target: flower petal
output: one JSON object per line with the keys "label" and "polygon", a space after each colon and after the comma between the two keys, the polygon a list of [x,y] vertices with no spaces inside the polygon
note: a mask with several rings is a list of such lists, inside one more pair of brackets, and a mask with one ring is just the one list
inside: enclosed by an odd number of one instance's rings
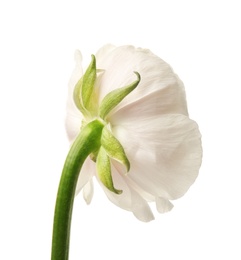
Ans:
{"label": "flower petal", "polygon": [[119,124],[125,124],[125,122],[133,122],[139,120],[140,116],[144,120],[150,120],[148,119],[154,116],[157,117],[167,114],[179,114],[188,115],[185,99],[185,94],[183,86],[180,80],[177,79],[177,81],[167,85],[165,88],[158,89],[142,98],[123,107],[111,114],[108,119],[112,125]]}
{"label": "flower petal", "polygon": [[156,197],[156,207],[159,213],[165,213],[169,211],[173,208],[173,204],[168,200],[164,198],[160,197]]}
{"label": "flower petal", "polygon": [[89,158],[87,158],[84,163],[81,169],[81,172],[80,172],[76,188],[76,195],[80,192],[85,185],[90,181],[95,173],[95,163]]}
{"label": "flower petal", "polygon": [[131,190],[132,202],[131,209],[136,218],[144,222],[148,222],[152,220],[154,220],[154,216],[150,208],[150,207],[146,201],[139,194],[132,189]]}
{"label": "flower petal", "polygon": [[[172,91],[171,95],[172,104],[176,108],[176,112],[180,113],[187,114],[187,111],[185,94],[182,83],[174,73],[171,67],[165,62],[148,50],[144,49],[136,48],[132,46],[123,46],[114,48],[112,45],[109,51],[99,51],[100,54],[97,59],[97,68],[106,70],[98,84],[105,87],[100,88],[100,102],[104,97],[104,96],[113,90],[130,84],[133,80],[133,71],[137,71],[141,76],[141,81],[137,88],[130,94],[116,107],[115,111],[129,104],[137,101],[155,92],[168,87],[177,85],[178,91]],[[169,92],[165,95],[171,94]]]}
{"label": "flower petal", "polygon": [[139,119],[139,120],[125,124],[125,126],[117,126],[113,129],[113,133],[123,146],[131,166],[128,176],[131,180],[147,192],[157,197],[162,197],[168,199],[177,199],[185,193],[197,177],[201,162],[202,156],[202,152],[200,140],[200,133],[197,124],[186,116],[173,114],[174,115],[164,115],[159,118],[150,118],[149,121]]}
{"label": "flower petal", "polygon": [[93,197],[94,191],[93,181],[91,178],[90,181],[87,182],[87,185],[86,183],[83,189],[83,196],[87,204],[90,204]]}
{"label": "flower petal", "polygon": [[112,176],[114,184],[117,188],[122,190],[123,192],[121,194],[117,194],[112,192],[108,189],[99,181],[102,187],[110,201],[119,207],[126,210],[131,211],[132,211],[135,216],[140,220],[144,222],[147,222],[153,220],[154,218],[153,214],[146,200],[136,191],[129,184],[128,178],[124,176],[123,176],[117,171],[115,167],[112,167]]}
{"label": "flower petal", "polygon": [[112,169],[111,171],[113,182],[115,186],[116,189],[121,190],[122,190],[122,193],[120,194],[116,194],[105,187],[99,179],[97,176],[97,179],[99,182],[110,201],[119,207],[126,210],[131,210],[131,192],[129,187],[126,182],[116,169],[115,169],[112,164]]}
{"label": "flower petal", "polygon": [[101,62],[102,62],[102,59],[109,55],[110,52],[116,48],[116,46],[111,44],[107,44],[103,46],[97,51],[96,55],[95,55],[97,60]]}
{"label": "flower petal", "polygon": [[81,122],[83,117],[79,110],[77,108],[74,102],[73,98],[73,94],[74,88],[76,84],[81,77],[83,73],[82,68],[82,56],[79,50],[75,52],[75,57],[76,65],[71,77],[69,81],[68,88],[68,89],[67,110],[65,122],[66,131],[70,142],[72,143],[78,134],[80,130]]}

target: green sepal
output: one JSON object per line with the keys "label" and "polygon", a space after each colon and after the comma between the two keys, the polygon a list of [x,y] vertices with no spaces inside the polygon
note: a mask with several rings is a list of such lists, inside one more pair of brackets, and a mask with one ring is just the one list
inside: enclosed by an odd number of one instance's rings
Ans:
{"label": "green sepal", "polygon": [[91,55],[92,59],[86,71],[83,76],[77,83],[74,90],[73,97],[75,104],[80,111],[81,111],[84,116],[88,117],[93,109],[92,106],[96,106],[94,98],[92,96],[94,91],[94,87],[96,79],[96,72],[97,74],[96,65],[96,60],[94,55]]}
{"label": "green sepal", "polygon": [[81,91],[82,102],[84,107],[88,110],[90,106],[91,96],[93,92],[95,82],[96,78],[96,60],[94,55],[91,55],[92,60],[85,73],[83,77],[83,81]]}
{"label": "green sepal", "polygon": [[115,189],[112,178],[111,172],[111,168],[110,159],[108,155],[103,147],[100,147],[98,154],[96,163],[97,169],[97,173],[100,180],[109,190],[117,194],[121,194],[123,192],[120,190]]}
{"label": "green sepal", "polygon": [[128,159],[122,146],[120,143],[107,128],[107,126],[105,126],[102,131],[101,142],[101,144],[105,150],[109,157],[119,162],[126,167],[126,171],[128,172],[130,168],[130,164]]}
{"label": "green sepal", "polygon": [[130,85],[120,88],[114,90],[107,94],[102,101],[100,105],[99,111],[99,115],[101,118],[105,120],[106,117],[112,109],[116,107],[125,97],[137,87],[139,83],[141,78],[139,73],[138,72],[134,72],[137,76],[137,80],[130,84]]}
{"label": "green sepal", "polygon": [[81,77],[79,81],[76,84],[74,89],[73,96],[74,102],[77,107],[84,116],[85,116],[89,113],[88,112],[84,107],[82,103],[81,92],[81,90],[83,82],[83,77]]}

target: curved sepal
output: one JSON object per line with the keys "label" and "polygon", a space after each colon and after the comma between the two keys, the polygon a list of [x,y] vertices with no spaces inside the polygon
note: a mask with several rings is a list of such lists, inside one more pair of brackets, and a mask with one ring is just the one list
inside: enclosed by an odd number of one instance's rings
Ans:
{"label": "curved sepal", "polygon": [[94,90],[94,86],[96,79],[96,72],[97,74],[96,65],[96,60],[94,55],[91,55],[92,59],[86,71],[83,76],[77,83],[75,86],[73,96],[75,104],[80,111],[81,111],[84,116],[88,116],[90,111],[92,110],[93,102],[92,93],[93,95]]}
{"label": "curved sepal", "polygon": [[127,171],[128,172],[130,168],[130,164],[128,159],[122,146],[120,143],[107,128],[107,126],[105,126],[102,131],[101,142],[101,144],[105,150],[109,157],[119,162],[125,166]]}
{"label": "curved sepal", "polygon": [[83,115],[86,115],[88,113],[86,109],[83,106],[81,98],[81,90],[83,82],[83,77],[81,77],[79,81],[76,84],[74,89],[73,96],[74,102],[77,107]]}
{"label": "curved sepal", "polygon": [[112,178],[111,171],[111,167],[110,160],[108,155],[103,147],[100,147],[98,154],[96,163],[97,169],[97,173],[100,180],[109,190],[117,194],[121,194],[123,192],[120,190],[115,189]]}
{"label": "curved sepal", "polygon": [[96,60],[94,55],[91,55],[92,60],[87,69],[83,77],[83,82],[81,90],[81,94],[83,106],[88,110],[89,106],[90,106],[91,96],[93,92],[95,82],[96,78]]}
{"label": "curved sepal", "polygon": [[106,117],[112,109],[116,107],[125,97],[137,87],[139,83],[141,78],[139,73],[138,72],[134,72],[137,76],[137,80],[133,82],[129,85],[121,88],[116,89],[107,94],[102,101],[100,105],[99,112],[99,116],[103,119],[107,118]]}

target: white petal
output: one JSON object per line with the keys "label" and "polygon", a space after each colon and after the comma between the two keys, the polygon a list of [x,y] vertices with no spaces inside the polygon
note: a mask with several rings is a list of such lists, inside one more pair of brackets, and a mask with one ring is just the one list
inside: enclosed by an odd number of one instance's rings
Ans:
{"label": "white petal", "polygon": [[153,213],[152,212],[147,202],[136,192],[132,189],[131,190],[131,194],[132,202],[131,209],[134,215],[140,220],[144,222],[148,222],[154,219]]}
{"label": "white petal", "polygon": [[65,122],[65,125],[68,138],[71,144],[73,142],[79,133],[80,132],[80,128],[82,123],[82,116],[77,110],[77,113],[74,113],[73,110],[71,111],[67,111]]}
{"label": "white petal", "polygon": [[149,118],[154,116],[157,117],[161,116],[165,114],[181,114],[188,115],[185,98],[185,94],[183,86],[181,81],[177,78],[176,82],[174,81],[169,84],[167,84],[165,88],[156,89],[156,90],[142,98],[125,106],[111,114],[108,118],[112,125],[120,124],[125,125],[125,122],[133,122],[138,121],[141,116],[141,120],[149,120]]}
{"label": "white petal", "polygon": [[97,67],[106,70],[100,81],[100,100],[102,100],[105,95],[114,89],[128,85],[137,78],[133,72],[135,71],[139,72],[141,76],[141,81],[136,89],[124,99],[121,103],[115,110],[117,110],[127,105],[143,98],[148,95],[161,89],[165,89],[169,86],[177,85],[178,91],[172,91],[172,104],[179,113],[187,113],[185,94],[182,84],[168,64],[152,53],[148,50],[144,49],[136,48],[132,46],[123,46],[114,48],[112,45],[109,51],[103,51],[103,56],[99,54],[97,61]]}
{"label": "white petal", "polygon": [[91,159],[87,158],[82,167],[80,172],[77,184],[76,191],[76,195],[80,192],[85,185],[90,181],[95,173],[95,164]]}
{"label": "white petal", "polygon": [[113,128],[114,134],[123,146],[131,165],[130,171],[128,175],[130,179],[148,193],[158,197],[158,196],[169,199],[176,199],[184,194],[195,180],[198,174],[202,157],[202,152],[199,129],[196,123],[185,116],[181,115],[165,115],[159,118],[151,118],[147,121],[138,120],[125,125],[125,127],[120,126]]}
{"label": "white petal", "polygon": [[97,179],[105,192],[110,201],[119,207],[126,210],[131,210],[131,192],[129,187],[125,180],[123,175],[119,174],[115,167],[112,167],[112,177],[114,185],[115,188],[123,191],[122,194],[116,194],[110,191],[99,181],[98,176]]}
{"label": "white petal", "polygon": [[108,190],[105,186],[100,183],[107,196],[110,200],[113,203],[119,207],[126,210],[131,211],[132,211],[135,216],[140,220],[146,222],[153,220],[154,218],[153,214],[148,204],[145,199],[141,196],[140,196],[138,192],[134,190],[128,182],[128,178],[126,178],[126,176],[120,174],[115,168],[116,167],[112,167],[112,176],[115,188],[118,189],[122,190],[124,192],[121,194],[116,194]]}
{"label": "white petal", "polygon": [[[103,46],[97,51],[97,52],[95,56],[98,62],[98,65],[100,62],[100,64],[102,63],[102,59],[109,55],[110,52],[116,48],[117,47],[111,44],[107,44]],[[98,69],[102,69],[101,67]]]}
{"label": "white petal", "polygon": [[87,204],[90,204],[93,197],[94,191],[93,181],[92,179],[84,186],[83,191],[83,196]]}
{"label": "white petal", "polygon": [[156,197],[156,206],[159,213],[165,213],[169,211],[173,208],[173,204],[168,200],[164,198],[158,197]]}
{"label": "white petal", "polygon": [[66,129],[68,137],[70,142],[73,142],[80,130],[81,123],[82,119],[82,115],[75,105],[74,102],[73,98],[73,94],[74,88],[76,84],[81,77],[83,72],[82,69],[82,56],[79,50],[75,52],[75,57],[76,65],[68,84],[68,91],[67,108],[65,124]]}

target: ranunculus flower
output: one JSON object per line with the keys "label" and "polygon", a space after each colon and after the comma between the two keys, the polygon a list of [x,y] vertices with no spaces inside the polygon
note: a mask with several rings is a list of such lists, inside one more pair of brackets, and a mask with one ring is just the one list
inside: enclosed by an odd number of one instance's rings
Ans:
{"label": "ranunculus flower", "polygon": [[[188,117],[188,113],[184,87],[182,82],[168,64],[148,50],[129,46],[116,47],[111,45],[105,45],[95,55],[96,59],[97,77],[95,83],[95,94],[96,106],[98,107],[105,96],[115,89],[130,85],[136,78],[134,71],[139,73],[141,77],[139,85],[118,104],[107,116],[105,120],[109,130],[122,146],[130,164],[129,172],[125,173],[123,165],[115,160],[111,160],[111,173],[115,189],[123,192],[119,194],[108,189],[99,178],[96,169],[96,164],[91,158],[87,158],[81,170],[77,186],[76,193],[82,190],[86,202],[90,204],[93,194],[93,185],[92,178],[96,177],[110,201],[125,210],[132,211],[137,218],[142,221],[151,221],[154,217],[148,202],[155,202],[157,210],[161,213],[171,210],[174,205],[169,201],[177,199],[183,196],[196,179],[201,163],[202,156],[201,137],[197,124]],[[75,55],[76,61],[76,67],[70,81],[67,108],[66,126],[69,139],[72,144],[80,131],[83,121],[87,122],[96,118],[84,117],[74,102],[73,95],[75,85],[83,75],[81,54],[78,50]]]}

